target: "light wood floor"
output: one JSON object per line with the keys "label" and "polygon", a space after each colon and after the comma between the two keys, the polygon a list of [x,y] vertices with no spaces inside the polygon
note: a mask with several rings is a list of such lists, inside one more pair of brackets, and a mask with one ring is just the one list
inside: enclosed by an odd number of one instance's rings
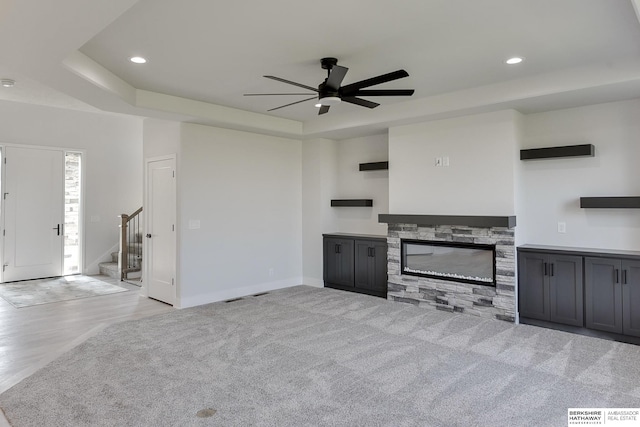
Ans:
{"label": "light wood floor", "polygon": [[[6,390],[70,349],[97,333],[109,325],[121,321],[140,318],[175,310],[171,306],[139,295],[140,288],[105,276],[97,276],[101,280],[125,287],[131,291],[107,295],[21,308],[15,308],[0,297],[0,393]],[[0,426],[7,425],[5,418],[0,414]]]}

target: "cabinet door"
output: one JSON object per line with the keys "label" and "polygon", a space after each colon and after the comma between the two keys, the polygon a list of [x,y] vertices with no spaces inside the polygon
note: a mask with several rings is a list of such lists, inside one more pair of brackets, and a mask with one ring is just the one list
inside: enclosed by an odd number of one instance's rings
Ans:
{"label": "cabinet door", "polygon": [[354,286],[354,241],[351,239],[329,238],[324,238],[324,282],[345,286]]}
{"label": "cabinet door", "polygon": [[372,241],[356,240],[355,243],[356,261],[355,266],[355,284],[356,288],[379,292],[386,292],[387,288],[387,247],[385,243]]}
{"label": "cabinet door", "polygon": [[355,264],[355,287],[362,289],[372,289],[372,283],[375,272],[374,271],[374,262],[371,253],[373,247],[370,241],[355,240],[355,251],[356,255]]}
{"label": "cabinet door", "polygon": [[622,286],[623,294],[622,298],[623,302],[623,334],[640,337],[640,262],[636,261],[622,261]]}
{"label": "cabinet door", "polygon": [[567,256],[551,254],[548,259],[549,262],[547,270],[549,283],[549,312],[551,321],[568,325],[584,327],[583,304],[583,277],[582,272],[583,268],[581,256]]}
{"label": "cabinet door", "polygon": [[374,278],[372,286],[372,289],[386,294],[388,286],[388,273],[387,250],[387,244],[384,242],[376,242],[373,247],[374,273]]}
{"label": "cabinet door", "polygon": [[518,255],[518,298],[519,312],[520,316],[542,320],[550,320],[549,299],[549,281],[547,280],[546,273],[548,267],[546,254],[529,252],[520,252]]}
{"label": "cabinet door", "polygon": [[585,301],[586,327],[593,329],[616,333],[622,333],[622,296],[620,280],[620,275],[621,261],[613,259],[585,258]]}

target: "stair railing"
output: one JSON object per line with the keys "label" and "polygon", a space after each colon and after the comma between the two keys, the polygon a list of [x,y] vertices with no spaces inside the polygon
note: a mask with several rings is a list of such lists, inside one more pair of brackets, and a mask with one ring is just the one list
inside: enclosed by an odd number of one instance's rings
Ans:
{"label": "stair railing", "polygon": [[[120,280],[126,280],[128,272],[135,271],[139,271],[141,267],[139,264],[142,257],[142,250],[140,222],[140,214],[144,208],[141,207],[130,215],[126,214],[119,215],[121,220],[119,245],[118,270],[120,276]],[[137,243],[130,248],[130,242]]]}

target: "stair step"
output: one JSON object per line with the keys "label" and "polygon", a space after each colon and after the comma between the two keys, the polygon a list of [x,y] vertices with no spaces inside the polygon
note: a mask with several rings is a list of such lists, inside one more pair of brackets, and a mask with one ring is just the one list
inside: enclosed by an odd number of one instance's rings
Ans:
{"label": "stair step", "polygon": [[[129,260],[129,264],[141,264],[142,257],[141,254],[139,255],[130,252],[128,255]],[[111,255],[111,262],[118,263],[119,252],[112,252]]]}
{"label": "stair step", "polygon": [[106,275],[113,278],[119,279],[120,277],[118,269],[118,265],[117,262],[104,262],[99,264],[99,268],[100,274]]}
{"label": "stair step", "polygon": [[[106,275],[113,278],[120,279],[120,276],[118,268],[118,262],[104,262],[99,264],[99,268],[100,274]],[[132,278],[140,277],[140,274],[135,274],[141,272],[141,267],[133,267],[125,270],[127,277]]]}

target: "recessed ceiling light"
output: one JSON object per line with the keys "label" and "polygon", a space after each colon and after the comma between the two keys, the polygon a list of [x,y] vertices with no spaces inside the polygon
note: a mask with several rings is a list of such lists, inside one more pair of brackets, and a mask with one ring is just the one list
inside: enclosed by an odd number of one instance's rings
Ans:
{"label": "recessed ceiling light", "polygon": [[521,57],[512,57],[505,61],[507,63],[505,64],[513,65],[521,63],[523,60],[523,58]]}
{"label": "recessed ceiling light", "polygon": [[4,87],[6,88],[10,88],[15,86],[15,81],[12,79],[4,78],[0,80],[0,84]]}
{"label": "recessed ceiling light", "polygon": [[135,56],[130,58],[130,61],[137,64],[143,64],[147,62],[148,61],[144,58],[139,56]]}

